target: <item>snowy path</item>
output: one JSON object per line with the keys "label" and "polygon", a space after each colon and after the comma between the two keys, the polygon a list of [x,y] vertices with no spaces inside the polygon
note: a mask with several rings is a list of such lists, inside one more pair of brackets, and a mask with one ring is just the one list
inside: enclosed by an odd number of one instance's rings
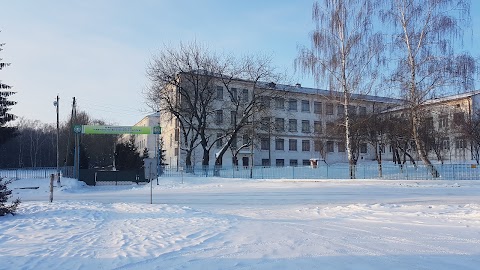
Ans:
{"label": "snowy path", "polygon": [[480,182],[460,181],[456,183],[436,181],[404,182],[366,181],[362,183],[352,181],[294,182],[263,181],[258,182],[213,180],[208,183],[187,183],[183,185],[173,182],[154,187],[154,205],[149,204],[149,186],[137,187],[72,187],[57,192],[54,203],[46,203],[46,189],[42,187],[37,191],[15,190],[25,199],[18,216],[0,218],[0,249],[1,269],[410,269],[478,269],[480,262]]}

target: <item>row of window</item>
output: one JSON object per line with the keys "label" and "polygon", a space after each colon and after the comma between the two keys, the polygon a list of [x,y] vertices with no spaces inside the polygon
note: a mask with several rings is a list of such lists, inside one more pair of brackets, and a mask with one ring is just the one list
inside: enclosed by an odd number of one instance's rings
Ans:
{"label": "row of window", "polygon": [[[231,88],[230,91],[226,91],[228,96],[231,101],[239,101],[248,102],[249,98],[249,93],[248,89],[243,89],[239,90],[238,88]],[[220,100],[224,100],[224,90],[222,86],[217,86],[216,91],[216,99]]]}
{"label": "row of window", "polygon": [[[298,119],[288,119],[288,126],[285,125],[285,118],[275,118],[274,123],[273,122],[275,131],[280,132],[285,132],[287,127],[289,132],[298,132]],[[311,120],[301,120],[301,132],[306,133],[311,133]],[[269,130],[270,128],[271,119],[269,117],[265,117],[260,119],[261,125],[261,130]],[[322,121],[313,121],[313,132],[318,134],[323,133]],[[334,126],[334,122],[327,122],[326,124],[327,128],[327,132],[333,132]]]}
{"label": "row of window", "polygon": [[[298,111],[298,100],[291,98],[287,100],[281,97],[273,98],[274,102],[275,109],[285,110],[285,108],[290,111]],[[228,91],[226,91],[229,99],[233,101],[238,101],[249,102],[249,89],[242,89],[232,88]],[[311,112],[311,104],[310,100],[300,100],[300,112]],[[267,96],[260,96],[260,104],[264,107],[271,108],[272,104],[272,98]],[[313,101],[313,112],[317,114],[322,114],[323,108],[322,102]],[[334,103],[325,103],[325,115],[334,115]],[[221,86],[217,86],[216,91],[216,99],[220,100],[224,100],[224,88]],[[336,104],[337,115],[344,115],[344,105],[340,104]],[[366,115],[367,111],[366,106],[358,106],[358,115]],[[348,107],[349,114],[357,114],[357,107],[352,105]]]}
{"label": "row of window", "polygon": [[[275,131],[280,132],[284,132],[286,127],[284,118],[275,118],[274,125]],[[298,132],[298,119],[288,119],[288,132]],[[301,132],[306,133],[311,133],[311,120],[301,120]],[[260,119],[260,121],[262,130],[270,130],[271,120],[269,117],[264,117]],[[322,121],[313,121],[313,132],[317,133],[319,134],[323,132]],[[218,126],[224,123],[223,110],[217,110],[216,113],[215,121]],[[231,111],[230,116],[230,124],[235,125],[237,122],[237,115],[235,111]],[[334,122],[327,122],[327,131],[329,132],[333,131],[334,126]]]}
{"label": "row of window", "polygon": [[[449,119],[448,115],[440,115],[438,118],[438,126],[440,129],[445,128],[447,128],[449,123]],[[457,112],[459,113],[454,113],[453,118],[453,123],[456,125],[460,125],[464,123],[465,121],[465,117],[463,112]],[[433,117],[429,117],[425,119],[425,123],[426,127],[432,129],[434,128],[434,124]]]}
{"label": "row of window", "polygon": [[[285,160],[283,159],[276,159],[275,162],[275,166],[280,167],[286,166],[285,165]],[[290,159],[289,161],[289,165],[295,167],[299,165],[297,159]],[[269,159],[262,159],[262,166],[271,166],[270,161]],[[307,159],[303,159],[302,161],[302,165],[305,166],[309,166],[310,164],[310,160]]]}
{"label": "row of window", "polygon": [[[467,147],[467,142],[465,138],[464,138],[459,137],[455,138],[455,148],[458,149],[466,149]],[[440,149],[445,150],[450,150],[450,139],[446,137],[444,138],[443,138],[439,141],[439,145]],[[429,150],[433,150],[436,145],[432,144],[428,144]]]}
{"label": "row of window", "polygon": [[[291,98],[287,100],[283,98],[278,97],[274,99],[274,103],[275,109],[284,110],[285,108],[289,111],[298,111],[298,100]],[[310,100],[300,100],[300,112],[311,112],[311,104]],[[323,114],[323,103],[318,101],[313,101],[313,112],[316,114]],[[262,96],[260,100],[261,105],[267,108],[271,108],[271,97]],[[325,103],[325,115],[334,115],[334,103]],[[337,115],[344,115],[345,110],[343,104],[337,104],[336,109]],[[358,115],[366,115],[368,109],[364,106],[358,106]],[[357,113],[357,107],[353,105],[349,105],[348,110],[349,114],[356,115]]]}

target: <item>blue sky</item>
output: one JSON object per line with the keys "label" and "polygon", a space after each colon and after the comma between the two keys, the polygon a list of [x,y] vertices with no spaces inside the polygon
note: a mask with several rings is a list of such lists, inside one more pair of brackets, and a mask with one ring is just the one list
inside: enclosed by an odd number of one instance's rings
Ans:
{"label": "blue sky", "polygon": [[[279,71],[287,70],[292,76],[291,80],[313,88],[313,79],[294,73],[293,63],[299,45],[309,45],[308,34],[312,29],[311,10],[313,0],[291,1],[286,0],[242,1],[208,0],[140,0],[136,1],[116,0],[24,0],[20,1],[0,0],[2,15],[0,19],[0,42],[6,43],[0,57],[13,64],[1,72],[2,81],[13,86],[18,93],[12,98],[19,103],[12,110],[16,115],[51,123],[56,120],[54,103],[55,95],[60,94],[60,118],[65,121],[70,113],[72,97],[77,97],[79,109],[87,111],[92,117],[119,125],[133,125],[151,110],[146,106],[142,93],[148,82],[145,76],[145,69],[152,56],[163,44],[176,45],[181,41],[188,42],[194,40],[203,43],[213,51],[231,53],[237,55],[257,53],[271,55]],[[473,1],[471,13],[474,25],[480,25],[480,1]],[[480,55],[480,38],[478,33],[473,33],[473,39],[471,52],[476,56]]]}

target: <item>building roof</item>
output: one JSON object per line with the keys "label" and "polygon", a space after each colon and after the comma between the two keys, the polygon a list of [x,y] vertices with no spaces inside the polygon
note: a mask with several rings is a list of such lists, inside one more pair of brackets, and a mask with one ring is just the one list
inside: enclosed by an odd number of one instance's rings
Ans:
{"label": "building roof", "polygon": [[[315,88],[303,87],[299,84],[294,86],[290,85],[269,83],[262,82],[258,85],[263,88],[267,88],[292,92],[318,95],[326,97],[343,97],[343,93],[338,91],[332,91],[323,89]],[[403,100],[394,98],[384,97],[372,95],[362,94],[351,94],[351,98],[355,100],[375,101],[377,102],[388,103],[399,104],[403,103]]]}
{"label": "building roof", "polygon": [[464,93],[448,96],[431,99],[430,99],[423,103],[423,105],[428,105],[438,103],[442,103],[447,101],[451,101],[459,99],[463,99],[469,97],[475,96],[480,94],[480,90],[477,90],[465,93]]}
{"label": "building roof", "polygon": [[[421,104],[423,106],[428,105],[432,105],[440,103],[462,99],[472,97],[476,95],[480,95],[480,90],[477,90],[469,92],[447,96],[430,99]],[[385,112],[390,112],[399,111],[403,110],[407,108],[407,105],[403,104],[399,106],[386,110]]]}

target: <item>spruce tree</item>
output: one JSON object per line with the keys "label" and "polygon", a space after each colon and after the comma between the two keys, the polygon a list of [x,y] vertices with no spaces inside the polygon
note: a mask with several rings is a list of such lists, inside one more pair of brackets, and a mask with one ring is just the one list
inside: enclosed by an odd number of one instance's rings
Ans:
{"label": "spruce tree", "polygon": [[7,181],[2,178],[0,178],[0,216],[4,216],[5,215],[10,214],[14,215],[18,206],[19,206],[20,202],[19,198],[15,200],[9,205],[6,204],[9,198],[11,197],[12,191],[8,189],[7,185],[12,181]]}
{"label": "spruce tree", "polygon": [[115,165],[118,170],[140,170],[143,166],[143,161],[137,148],[135,145],[135,137],[131,136],[129,140],[125,142],[117,144],[115,150]]}
{"label": "spruce tree", "polygon": [[[10,92],[11,86],[3,83],[0,76],[0,145],[4,143],[8,140],[16,135],[17,128],[15,127],[6,126],[7,123],[15,119],[15,115],[9,113],[10,107],[16,104],[16,102],[7,99],[12,95],[16,93],[11,91]],[[2,62],[2,58],[0,58],[0,71],[5,67],[11,65],[9,63]],[[3,49],[2,48],[5,44],[0,42],[0,53]]]}

